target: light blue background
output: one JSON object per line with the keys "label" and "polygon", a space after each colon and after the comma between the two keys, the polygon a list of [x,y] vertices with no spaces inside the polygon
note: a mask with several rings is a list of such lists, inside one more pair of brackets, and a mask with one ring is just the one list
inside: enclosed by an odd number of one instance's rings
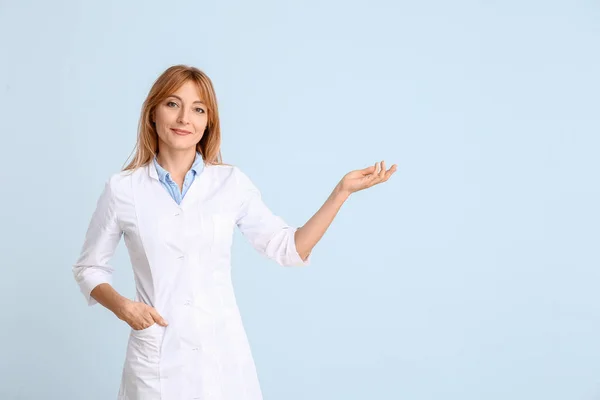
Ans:
{"label": "light blue background", "polygon": [[[239,166],[255,181],[270,208],[293,225],[301,225],[318,209],[343,174],[383,159],[400,167],[389,182],[352,196],[314,251],[311,267],[287,270],[258,255],[237,231],[233,250],[234,282],[266,400],[394,399],[495,400],[600,399],[600,186],[600,4],[592,1],[303,1],[135,2],[25,1],[0,2],[0,102],[2,146],[1,166],[0,399],[106,400],[116,398],[129,327],[101,306],[88,308],[70,273],[104,181],[121,167],[133,148],[141,105],[154,79],[171,64],[186,63],[202,68],[213,80],[220,103],[224,161]],[[116,289],[128,297],[134,296],[133,278],[123,241],[114,258]]]}

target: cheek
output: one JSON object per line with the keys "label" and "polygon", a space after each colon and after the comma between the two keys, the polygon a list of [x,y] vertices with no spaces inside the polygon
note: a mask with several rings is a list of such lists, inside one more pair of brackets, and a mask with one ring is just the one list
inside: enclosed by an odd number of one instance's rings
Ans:
{"label": "cheek", "polygon": [[164,138],[167,136],[168,136],[167,127],[164,123],[165,122],[161,121],[157,120],[156,125],[156,130],[159,137]]}
{"label": "cheek", "polygon": [[159,126],[167,124],[169,124],[173,118],[172,114],[163,110],[161,110],[156,112],[156,125]]}
{"label": "cheek", "polygon": [[167,136],[169,132],[168,131],[169,128],[172,124],[172,116],[167,113],[163,112],[157,112],[156,117],[155,124],[157,131],[158,135],[162,137]]}
{"label": "cheek", "polygon": [[197,131],[202,132],[204,132],[205,127],[207,126],[208,120],[207,116],[205,115],[201,115],[194,119],[194,125]]}

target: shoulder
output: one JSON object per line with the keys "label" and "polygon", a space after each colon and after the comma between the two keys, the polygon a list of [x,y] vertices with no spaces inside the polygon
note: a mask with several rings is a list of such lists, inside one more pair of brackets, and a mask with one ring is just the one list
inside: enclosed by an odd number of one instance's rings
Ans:
{"label": "shoulder", "polygon": [[254,190],[255,187],[252,181],[246,173],[238,166],[227,164],[206,165],[207,171],[211,177],[218,181],[220,181],[227,187],[231,189],[240,189],[243,191],[250,189]]}
{"label": "shoulder", "polygon": [[207,174],[213,179],[223,182],[231,182],[236,180],[239,173],[239,168],[236,166],[228,164],[206,164],[204,167]]}
{"label": "shoulder", "polygon": [[204,169],[211,174],[224,175],[232,174],[237,167],[233,165],[229,164],[204,164]]}
{"label": "shoulder", "polygon": [[107,190],[117,197],[126,196],[130,195],[135,182],[140,180],[144,174],[147,174],[147,170],[148,164],[135,169],[116,172],[110,175],[107,180],[106,183]]}
{"label": "shoulder", "polygon": [[122,189],[130,183],[134,175],[138,173],[141,168],[135,170],[121,171],[117,172],[110,175],[107,181],[107,185],[109,185],[112,190],[118,190]]}

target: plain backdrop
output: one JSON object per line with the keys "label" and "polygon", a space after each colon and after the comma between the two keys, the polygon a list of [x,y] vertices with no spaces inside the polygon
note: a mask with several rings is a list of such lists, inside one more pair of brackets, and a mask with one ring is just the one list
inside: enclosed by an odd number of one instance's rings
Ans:
{"label": "plain backdrop", "polygon": [[[600,184],[600,4],[593,1],[295,1],[105,1],[101,2],[4,0],[0,2],[0,220],[0,399],[106,400],[116,398],[129,327],[101,306],[88,308],[70,272],[105,180],[122,167],[133,148],[141,105],[156,77],[172,64],[191,64],[205,71],[214,82],[221,111],[224,161],[241,167],[261,190],[267,205],[291,225],[301,226],[316,211],[345,173],[382,161],[398,164],[398,172],[386,183],[352,195],[316,249],[310,268],[283,268],[256,253],[237,230],[233,248],[234,286],[257,366],[265,400],[398,399],[423,400],[600,400]],[[134,283],[126,249],[122,241],[113,259],[115,288],[125,296],[134,297]]]}

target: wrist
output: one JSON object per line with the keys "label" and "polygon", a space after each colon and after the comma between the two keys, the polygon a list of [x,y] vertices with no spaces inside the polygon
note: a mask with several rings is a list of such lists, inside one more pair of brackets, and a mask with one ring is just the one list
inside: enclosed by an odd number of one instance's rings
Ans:
{"label": "wrist", "polygon": [[341,183],[342,182],[338,183],[334,189],[334,196],[344,201],[350,196],[351,192],[346,189],[344,189]]}
{"label": "wrist", "polygon": [[125,309],[132,301],[129,299],[125,297],[121,296],[116,302],[115,306],[113,308],[113,312],[119,319],[123,319],[123,318],[125,314]]}

